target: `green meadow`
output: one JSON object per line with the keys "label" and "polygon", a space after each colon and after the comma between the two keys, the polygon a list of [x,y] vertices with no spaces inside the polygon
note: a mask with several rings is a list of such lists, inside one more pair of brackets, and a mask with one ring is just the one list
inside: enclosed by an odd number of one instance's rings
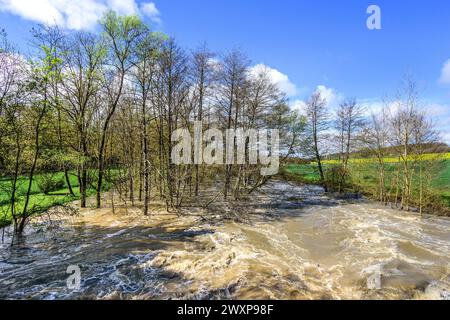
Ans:
{"label": "green meadow", "polygon": [[[40,186],[46,177],[46,174],[37,174],[32,183],[30,200],[28,208],[36,207],[42,212],[56,206],[60,206],[80,199],[79,185],[77,176],[73,173],[68,174],[74,195],[71,195],[67,184],[63,172],[58,172],[53,174],[52,179],[60,184],[61,188],[45,193]],[[11,192],[13,180],[10,178],[0,178],[0,227],[10,224],[12,220],[11,213]],[[16,207],[16,212],[20,213],[23,209],[29,182],[28,177],[22,176],[17,180]],[[97,190],[90,188],[87,192],[88,196],[93,196]],[[106,182],[103,190],[110,190],[110,184]]]}
{"label": "green meadow", "polygon": [[[349,165],[352,185],[359,191],[365,193],[375,193],[377,189],[378,177],[377,165],[372,162],[366,161],[352,160]],[[434,169],[433,177],[430,183],[430,188],[431,193],[441,198],[443,204],[450,208],[450,160],[447,156],[438,162]],[[303,183],[307,183],[316,184],[320,182],[320,177],[315,163],[309,164],[291,164],[285,165],[282,169],[282,173],[287,177]],[[386,176],[394,177],[398,166],[395,162],[386,163]],[[334,165],[333,161],[325,161],[324,167],[325,171]],[[386,182],[386,187],[389,188],[392,180],[388,178]],[[425,163],[425,171],[428,169]]]}

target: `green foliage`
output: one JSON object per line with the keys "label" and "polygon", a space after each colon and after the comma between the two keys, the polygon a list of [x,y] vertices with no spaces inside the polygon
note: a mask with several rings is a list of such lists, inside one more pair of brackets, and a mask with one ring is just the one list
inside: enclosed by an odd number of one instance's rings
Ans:
{"label": "green foliage", "polygon": [[342,164],[341,164],[330,166],[325,167],[325,182],[329,187],[330,190],[333,190],[339,187],[342,182],[342,187],[344,191],[350,185],[351,177],[349,172],[344,170],[346,169],[344,167]]}
{"label": "green foliage", "polygon": [[54,173],[46,173],[41,175],[39,179],[37,179],[37,184],[41,192],[45,194],[45,195],[49,195],[52,191],[53,192],[63,189],[65,184],[63,179],[56,174]]}
{"label": "green foliage", "polygon": [[50,48],[42,44],[40,47],[44,55],[37,61],[30,61],[34,75],[33,80],[30,84],[31,88],[35,88],[41,83],[49,83],[50,81],[54,81],[59,80],[60,74],[59,70],[63,62],[54,48]]}
{"label": "green foliage", "polygon": [[106,12],[100,23],[103,27],[104,37],[105,41],[111,43],[115,55],[122,61],[126,59],[126,57],[130,55],[133,42],[139,37],[145,33],[148,29],[138,16],[133,15],[129,16],[119,16],[116,12],[109,10],[111,11]]}
{"label": "green foliage", "polygon": [[[41,181],[46,180],[45,174],[35,175],[32,185],[29,208],[34,208],[35,213],[45,212],[49,208],[76,200],[79,196],[77,191],[75,197],[70,195],[64,180],[64,172],[53,173],[52,180],[57,181],[62,189],[54,190],[54,194],[46,194],[42,192],[39,186],[44,182]],[[4,178],[0,180],[0,223],[6,225],[11,223],[11,194],[12,178]],[[21,212],[23,209],[28,183],[28,177],[19,177],[17,183],[17,187],[15,208],[16,212]],[[73,187],[78,187],[78,182],[76,176],[70,174],[70,180]],[[59,181],[63,182],[61,185]]]}

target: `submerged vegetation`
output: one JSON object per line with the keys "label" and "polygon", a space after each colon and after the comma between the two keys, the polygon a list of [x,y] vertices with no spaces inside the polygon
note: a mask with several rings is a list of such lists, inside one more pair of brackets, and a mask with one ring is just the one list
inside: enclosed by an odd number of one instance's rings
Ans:
{"label": "submerged vegetation", "polygon": [[[87,197],[95,195],[97,209],[103,206],[103,192],[109,190],[132,203],[141,205],[144,215],[152,214],[148,203],[156,199],[165,205],[168,211],[175,212],[186,203],[195,201],[206,184],[216,183],[221,177],[216,198],[235,200],[263,186],[271,178],[261,175],[261,164],[219,164],[211,166],[196,164],[174,165],[172,158],[176,143],[172,135],[179,129],[186,129],[192,136],[195,122],[204,130],[215,128],[225,130],[270,128],[279,130],[284,159],[293,152],[303,123],[298,114],[289,109],[286,98],[269,76],[269,71],[264,68],[253,69],[248,58],[238,49],[219,57],[204,46],[192,52],[183,49],[172,39],[162,34],[154,32],[136,16],[120,16],[111,11],[106,14],[100,22],[102,31],[98,33],[65,31],[56,27],[40,26],[32,30],[32,55],[28,58],[18,52],[9,41],[5,32],[0,35],[0,160],[1,193],[0,218],[2,225],[13,221],[15,233],[20,234],[33,216],[42,213],[51,207],[78,199],[82,208],[87,207]],[[248,141],[244,147],[248,153]]]}

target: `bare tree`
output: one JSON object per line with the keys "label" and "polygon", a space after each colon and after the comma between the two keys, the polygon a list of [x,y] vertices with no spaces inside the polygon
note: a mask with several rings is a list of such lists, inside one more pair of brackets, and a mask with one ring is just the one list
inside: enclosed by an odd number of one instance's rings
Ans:
{"label": "bare tree", "polygon": [[[429,199],[429,191],[432,179],[438,172],[440,168],[438,164],[440,159],[440,154],[436,152],[439,145],[439,136],[435,129],[435,126],[432,120],[428,120],[424,112],[419,111],[414,116],[413,122],[412,137],[414,145],[412,150],[414,163],[413,168],[417,177],[417,184],[416,189],[418,189],[418,205],[420,214],[423,215],[424,209],[425,206],[430,204],[434,199]],[[430,157],[426,157],[426,153],[431,153]]]}
{"label": "bare tree", "polygon": [[[234,50],[224,58],[219,75],[218,96],[218,115],[224,129],[230,130],[238,128],[239,117],[242,113],[245,101],[244,97],[248,86],[248,79],[247,74],[249,62],[246,56],[240,50]],[[233,170],[233,165],[227,162],[224,167],[225,172],[224,197],[226,200],[231,187],[231,181]],[[233,142],[233,148],[236,144],[236,141]]]}
{"label": "bare tree", "polygon": [[172,137],[173,132],[177,129],[179,124],[183,117],[188,119],[185,108],[187,104],[190,83],[188,81],[188,61],[185,52],[172,39],[165,42],[161,52],[158,64],[159,72],[157,78],[156,95],[154,103],[156,108],[156,112],[159,117],[157,128],[159,132],[159,160],[160,166],[158,174],[160,179],[160,194],[165,199],[167,208],[173,208],[178,206],[182,200],[180,196],[180,188],[183,188],[187,178],[182,171],[185,169],[180,166],[176,166],[172,163],[171,158],[173,148]]}
{"label": "bare tree", "polygon": [[305,107],[306,119],[306,128],[308,137],[310,141],[307,152],[312,152],[317,163],[320,176],[320,182],[327,192],[328,188],[326,182],[324,170],[322,162],[323,156],[321,148],[321,144],[324,142],[323,139],[330,127],[330,116],[327,109],[327,102],[325,98],[323,98],[320,91],[315,91],[307,102]]}
{"label": "bare tree", "polygon": [[154,86],[156,79],[156,74],[158,71],[158,60],[160,56],[161,47],[164,40],[160,37],[148,31],[136,47],[136,58],[132,72],[135,85],[135,91],[136,101],[140,106],[141,117],[142,137],[142,169],[144,201],[144,214],[148,215],[150,197],[151,181],[151,163],[149,139],[149,122],[151,122],[151,111],[148,105],[152,103],[154,90]]}
{"label": "bare tree", "polygon": [[79,163],[78,174],[79,186],[81,197],[81,207],[85,208],[86,204],[88,185],[88,166],[90,161],[91,155],[90,147],[92,138],[90,136],[94,115],[98,106],[98,97],[101,86],[101,70],[105,57],[105,49],[102,41],[95,35],[88,33],[78,33],[65,42],[64,55],[63,57],[65,70],[62,84],[63,88],[61,93],[64,99],[63,110],[67,115],[73,126],[77,135],[76,143],[72,144],[72,148],[79,154]]}
{"label": "bare tree", "polygon": [[385,158],[387,154],[388,150],[390,135],[390,128],[389,117],[386,104],[384,104],[380,112],[371,114],[370,122],[365,129],[362,135],[363,141],[366,147],[368,147],[372,154],[375,156],[378,170],[377,178],[378,180],[378,200],[387,204],[388,200],[386,186],[387,180],[387,176]]}
{"label": "bare tree", "polygon": [[[214,60],[215,54],[209,51],[205,45],[204,45],[193,53],[191,71],[191,75],[194,87],[193,98],[192,96],[193,104],[197,106],[194,109],[194,120],[204,123],[205,105],[211,100],[212,90],[211,90],[215,82],[216,76],[214,68]],[[195,195],[197,198],[199,194],[200,176],[200,165],[196,163],[194,166],[195,176]]]}
{"label": "bare tree", "polygon": [[[395,114],[391,118],[391,123],[393,131],[392,142],[391,142],[399,156],[402,168],[403,179],[401,201],[401,207],[409,211],[412,188],[412,173],[410,163],[410,158],[413,142],[413,131],[419,106],[417,86],[415,82],[409,77],[405,80],[403,89],[398,94],[396,104],[397,109]],[[400,188],[399,181],[397,181],[397,190]],[[398,191],[396,191],[396,202],[398,197]]]}
{"label": "bare tree", "polygon": [[363,106],[359,105],[355,99],[348,99],[340,104],[336,114],[336,129],[338,130],[339,146],[341,166],[339,174],[340,174],[338,185],[338,191],[342,192],[349,173],[348,166],[351,152],[356,150],[355,146],[358,135],[364,127],[365,123],[364,112],[365,110]]}

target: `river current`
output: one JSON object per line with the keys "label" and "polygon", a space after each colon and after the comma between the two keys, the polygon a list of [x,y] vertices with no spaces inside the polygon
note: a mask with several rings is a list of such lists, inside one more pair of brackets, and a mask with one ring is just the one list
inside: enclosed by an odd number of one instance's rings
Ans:
{"label": "river current", "polygon": [[[18,244],[11,247],[8,238],[0,246],[0,299],[450,299],[450,218],[422,217],[416,214],[396,210],[362,199],[339,199],[328,196],[318,187],[294,185],[276,180],[238,206],[227,209],[234,219],[224,219],[212,210],[207,214],[195,208],[181,216],[166,213],[156,209],[150,217],[144,217],[138,209],[118,209],[85,210],[76,216],[64,218],[60,223],[35,222]],[[67,285],[69,265],[80,268],[80,288],[71,290]]]}

